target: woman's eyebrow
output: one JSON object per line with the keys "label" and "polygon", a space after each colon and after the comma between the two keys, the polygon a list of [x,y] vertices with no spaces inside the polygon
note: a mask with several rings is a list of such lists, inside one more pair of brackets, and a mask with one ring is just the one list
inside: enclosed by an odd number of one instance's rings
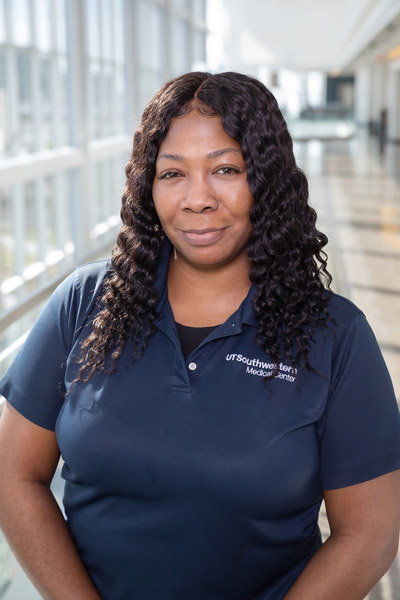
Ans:
{"label": "woman's eyebrow", "polygon": [[230,153],[233,152],[241,154],[241,150],[240,150],[236,148],[226,148],[218,150],[217,150],[207,154],[207,158],[214,158],[226,153]]}
{"label": "woman's eyebrow", "polygon": [[[226,153],[231,153],[233,152],[241,154],[241,150],[234,148],[226,148],[217,150],[211,152],[206,155],[207,158],[215,158]],[[184,155],[164,153],[158,156],[157,159],[158,160],[164,159],[176,161],[181,161],[185,159]]]}
{"label": "woman's eyebrow", "polygon": [[173,154],[168,154],[164,153],[159,155],[158,154],[157,160],[165,159],[170,160],[179,161],[184,160],[184,156],[183,155]]}

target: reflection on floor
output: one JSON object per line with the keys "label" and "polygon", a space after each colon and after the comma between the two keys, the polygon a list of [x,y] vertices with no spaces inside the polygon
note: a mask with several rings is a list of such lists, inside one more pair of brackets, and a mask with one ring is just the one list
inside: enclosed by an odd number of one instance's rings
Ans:
{"label": "reflection on floor", "polygon": [[[329,269],[333,276],[332,290],[349,298],[363,310],[375,333],[392,377],[397,399],[400,400],[400,183],[398,179],[400,172],[400,147],[388,146],[383,157],[379,157],[376,142],[361,135],[350,140],[320,142],[316,141],[301,142],[295,143],[295,151],[298,162],[307,175],[310,186],[310,200],[319,215],[318,228],[328,235],[329,243],[327,247]],[[379,582],[368,596],[368,600],[398,600],[400,596],[400,558],[398,557],[385,577]],[[320,524],[324,537],[330,533],[326,517],[322,513]]]}
{"label": "reflection on floor", "polygon": [[[383,161],[378,157],[375,144],[363,136],[349,140],[299,142],[295,144],[295,152],[299,163],[309,178],[311,202],[319,216],[318,227],[328,235],[329,268],[334,278],[333,289],[354,301],[365,313],[375,332],[392,376],[397,398],[400,399],[400,182],[396,180],[400,173],[400,147],[389,146]],[[400,596],[400,562],[398,558],[386,576],[379,582],[368,596],[368,600],[398,600]],[[41,600],[14,560],[12,567],[15,574],[13,582],[3,600]],[[321,519],[321,528],[325,538],[329,532],[329,527],[324,514]],[[63,494],[59,472],[54,483],[57,496]]]}
{"label": "reflection on floor", "polygon": [[388,146],[386,158],[380,159],[371,141],[361,136],[345,141],[296,143],[295,148],[298,161],[308,177],[310,186],[310,200],[319,215],[318,227],[328,235],[329,241],[327,248],[330,269],[334,277],[332,287],[335,291],[348,297],[364,311],[378,339],[394,383],[397,398],[400,399],[400,186],[391,172],[394,163],[393,158],[398,150],[395,146]]}

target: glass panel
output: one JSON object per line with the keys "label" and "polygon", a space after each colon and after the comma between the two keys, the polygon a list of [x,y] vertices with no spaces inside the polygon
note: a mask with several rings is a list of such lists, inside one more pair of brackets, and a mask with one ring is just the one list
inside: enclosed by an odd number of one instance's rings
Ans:
{"label": "glass panel", "polygon": [[24,263],[26,267],[38,261],[40,257],[38,234],[36,225],[37,221],[37,196],[36,181],[32,181],[24,184],[24,210],[25,228],[24,237],[25,241],[24,246]]}
{"label": "glass panel", "polygon": [[161,77],[156,73],[147,70],[143,68],[139,70],[138,82],[139,102],[139,111],[143,110],[146,104],[154,94],[161,85]]}
{"label": "glass panel", "polygon": [[196,19],[204,21],[206,18],[206,4],[205,0],[192,0],[192,12],[194,16]]}
{"label": "glass panel", "polygon": [[150,67],[155,70],[160,70],[162,67],[163,43],[163,33],[162,14],[160,8],[154,5],[147,4],[142,0],[138,4],[137,37],[137,48],[139,56],[139,61],[141,65]]}
{"label": "glass panel", "polygon": [[103,136],[112,135],[115,133],[114,118],[115,111],[114,98],[115,90],[114,75],[114,71],[112,67],[106,64],[103,69],[104,104],[102,118],[103,132],[102,130]]}
{"label": "glass panel", "polygon": [[45,231],[45,240],[46,254],[45,258],[46,268],[46,279],[57,277],[59,263],[63,260],[64,256],[63,251],[58,247],[57,232],[57,215],[56,204],[57,200],[55,190],[55,177],[49,177],[44,180],[44,189],[45,211],[46,218]]}
{"label": "glass panel", "polygon": [[101,221],[106,224],[110,215],[110,204],[111,196],[109,172],[110,170],[110,159],[106,159],[98,163],[99,173],[99,181],[101,186],[102,192],[102,200]]}
{"label": "glass panel", "polygon": [[40,86],[41,102],[50,103],[52,99],[51,80],[51,72],[52,68],[51,59],[44,57],[39,58],[40,80]]}
{"label": "glass panel", "polygon": [[0,43],[4,43],[6,39],[5,24],[5,23],[4,0],[0,0]]}
{"label": "glass panel", "polygon": [[6,152],[6,139],[7,135],[6,128],[6,96],[5,85],[4,58],[2,50],[0,48],[0,159],[2,159]]}
{"label": "glass panel", "polygon": [[89,67],[89,79],[90,93],[89,110],[91,117],[91,132],[90,136],[92,140],[101,136],[101,68],[99,63],[95,62],[90,62]]}
{"label": "glass panel", "polygon": [[2,281],[5,281],[13,275],[15,271],[15,265],[14,261],[15,253],[15,238],[13,234],[12,221],[12,213],[11,196],[8,191],[0,190],[0,270],[2,274]]}
{"label": "glass panel", "polygon": [[[113,20],[113,16],[111,4],[111,0],[101,0],[101,11],[102,33],[102,55],[104,59],[109,60],[113,60],[113,42],[112,38],[113,30],[112,24]],[[122,32],[119,34],[122,35]]]}
{"label": "glass panel", "polygon": [[18,89],[17,93],[19,102],[17,108],[17,132],[15,141],[15,145],[17,153],[24,152],[32,152],[34,142],[33,137],[33,111],[31,93],[31,66],[30,55],[25,52],[17,52],[17,83]]}
{"label": "glass panel", "polygon": [[[10,188],[10,192],[12,217],[12,228],[14,248],[14,255],[13,259],[14,263],[13,275],[17,275],[17,279],[22,276],[24,265],[24,246],[25,234],[24,236],[25,223],[23,187],[22,185],[16,185]],[[14,280],[14,287],[18,288],[20,281],[16,287],[15,285],[15,277]]]}
{"label": "glass panel", "polygon": [[[119,213],[123,186],[120,175],[124,173],[124,167],[127,157],[118,156],[98,161],[91,166],[91,174],[90,187],[91,191],[90,198],[91,229],[90,233],[91,245],[92,248],[108,241],[113,242],[116,235],[116,231],[120,225]],[[116,180],[116,162],[118,162],[119,169],[118,176],[118,183]]]}
{"label": "glass panel", "polygon": [[64,227],[65,243],[64,250],[66,254],[66,260],[70,262],[77,260],[77,248],[74,242],[74,232],[76,229],[76,225],[73,221],[73,203],[71,200],[77,196],[77,187],[79,190],[79,185],[76,184],[79,180],[78,169],[72,169],[64,174],[64,182],[61,189],[64,191],[63,198],[65,209],[64,213],[65,215],[65,219],[61,225]]}
{"label": "glass panel", "polygon": [[172,5],[176,6],[177,7],[186,9],[188,6],[188,0],[171,0]]}
{"label": "glass panel", "polygon": [[199,31],[193,31],[192,38],[193,57],[192,68],[194,70],[201,68],[205,68],[206,55],[205,42],[205,34]]}
{"label": "glass panel", "polygon": [[68,102],[68,69],[67,58],[62,57],[57,60],[58,67],[57,71],[58,89],[60,108],[58,128],[58,141],[59,145],[68,145],[70,142],[70,132],[69,128],[70,124],[69,120],[71,117]]}
{"label": "glass panel", "polygon": [[0,47],[0,159],[4,156],[6,148],[6,138],[7,134],[6,129],[7,124],[6,115],[6,54],[5,49]]}
{"label": "glass panel", "polygon": [[115,114],[116,132],[124,133],[127,131],[126,112],[126,95],[125,88],[126,78],[125,69],[121,67],[116,69],[115,76],[115,104],[114,108]]}
{"label": "glass panel", "polygon": [[12,39],[15,44],[21,46],[27,46],[31,43],[30,24],[30,17],[28,0],[14,0],[8,4],[11,9]]}
{"label": "glass panel", "polygon": [[113,165],[113,182],[115,201],[113,210],[114,214],[119,215],[120,208],[121,204],[122,193],[126,183],[125,166],[129,159],[130,158],[128,154],[114,156]]}
{"label": "glass panel", "polygon": [[53,0],[54,4],[54,9],[56,12],[56,32],[57,30],[56,39],[57,49],[63,53],[67,51],[66,30],[66,18],[67,20],[65,0]]}
{"label": "glass panel", "polygon": [[50,253],[54,251],[57,247],[56,230],[57,232],[56,223],[56,211],[55,206],[56,200],[55,196],[54,181],[54,177],[47,177],[44,181],[45,200],[46,210],[46,244],[47,252]]}
{"label": "glass panel", "polygon": [[31,72],[30,57],[28,53],[24,52],[19,52],[17,55],[18,83],[18,97],[21,102],[31,102]]}
{"label": "glass panel", "polygon": [[26,292],[35,290],[59,272],[64,271],[71,262],[74,250],[71,237],[71,221],[70,206],[73,193],[70,178],[71,170],[47,177],[29,181],[23,185],[13,186],[7,190],[0,191],[0,267],[2,275],[0,283],[0,312],[13,306],[16,302],[26,299]]}
{"label": "glass panel", "polygon": [[93,232],[97,223],[99,222],[100,202],[100,197],[99,199],[100,191],[98,188],[98,177],[97,179],[98,172],[96,163],[90,165],[90,179],[89,186],[90,184],[89,211],[89,220],[91,231],[91,237],[93,237]]}
{"label": "glass panel", "polygon": [[188,69],[188,56],[187,33],[187,27],[185,22],[181,19],[175,17],[171,17],[170,40],[171,38],[171,70],[174,75],[180,74],[186,72]]}
{"label": "glass panel", "polygon": [[52,105],[53,96],[52,89],[52,79],[51,81],[52,67],[51,60],[48,58],[42,57],[39,62],[40,76],[40,105],[42,113],[41,126],[41,132],[43,147],[44,149],[48,149],[54,146],[52,138],[52,118],[53,114]]}
{"label": "glass panel", "polygon": [[97,202],[97,214],[96,225],[100,223],[104,223],[107,218],[106,201],[108,195],[108,191],[105,187],[104,182],[105,176],[106,160],[102,161],[98,161],[95,167],[95,172],[98,204]]}
{"label": "glass panel", "polygon": [[48,0],[36,0],[34,5],[35,11],[35,22],[36,44],[39,49],[43,51],[50,51],[52,46],[51,39],[50,14]]}
{"label": "glass panel", "polygon": [[99,58],[101,54],[100,49],[100,9],[98,0],[86,0],[86,16],[87,30],[88,48],[88,52],[89,56],[95,58]]}
{"label": "glass panel", "polygon": [[[12,307],[17,303],[26,300],[28,294],[44,285],[48,280],[72,267],[74,248],[71,237],[71,200],[77,196],[72,178],[76,175],[76,170],[69,170],[46,178],[28,182],[24,185],[13,186],[7,190],[0,190],[0,266],[2,277],[0,284],[0,313]],[[0,334],[0,353],[10,348],[0,365],[0,372],[4,370],[14,355],[12,346],[31,326],[41,307],[37,305]]]}
{"label": "glass panel", "polygon": [[121,62],[125,61],[125,50],[124,46],[125,42],[125,21],[123,0],[115,0],[114,17],[114,54],[116,62]]}
{"label": "glass panel", "polygon": [[71,180],[73,171],[66,171],[68,172],[57,173],[49,182],[47,190],[47,222],[48,232],[47,241],[49,252],[47,258],[47,264],[57,264],[59,273],[63,271],[72,263],[74,256],[74,246],[72,241],[71,224],[71,214],[72,198],[74,194]]}
{"label": "glass panel", "polygon": [[[102,29],[101,44],[101,60],[89,60],[89,83],[88,106],[90,139],[97,139],[126,131],[126,74],[123,66],[125,61],[124,38],[124,0],[100,0]],[[90,0],[92,6],[95,6],[94,0]]]}
{"label": "glass panel", "polygon": [[6,50],[4,47],[0,47],[0,90],[6,87]]}

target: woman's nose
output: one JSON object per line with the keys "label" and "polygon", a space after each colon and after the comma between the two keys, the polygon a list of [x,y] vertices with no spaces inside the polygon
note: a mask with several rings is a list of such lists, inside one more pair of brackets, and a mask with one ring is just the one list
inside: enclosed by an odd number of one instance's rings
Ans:
{"label": "woman's nose", "polygon": [[186,186],[185,187],[185,194],[181,205],[184,210],[190,210],[194,212],[202,212],[205,210],[217,210],[219,203],[215,191],[206,177],[200,176],[198,177],[188,177]]}

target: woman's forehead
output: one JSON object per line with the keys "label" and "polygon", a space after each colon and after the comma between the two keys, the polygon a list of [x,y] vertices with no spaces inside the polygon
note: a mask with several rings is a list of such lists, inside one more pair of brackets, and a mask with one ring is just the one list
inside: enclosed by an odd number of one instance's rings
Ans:
{"label": "woman's forehead", "polygon": [[160,146],[159,151],[159,156],[162,154],[185,154],[184,150],[194,152],[196,149],[204,154],[209,154],[227,148],[233,149],[232,151],[241,152],[240,144],[225,131],[222,124],[222,120],[220,116],[208,116],[201,114],[195,110],[193,110],[182,116],[177,117],[172,120],[166,136]]}

